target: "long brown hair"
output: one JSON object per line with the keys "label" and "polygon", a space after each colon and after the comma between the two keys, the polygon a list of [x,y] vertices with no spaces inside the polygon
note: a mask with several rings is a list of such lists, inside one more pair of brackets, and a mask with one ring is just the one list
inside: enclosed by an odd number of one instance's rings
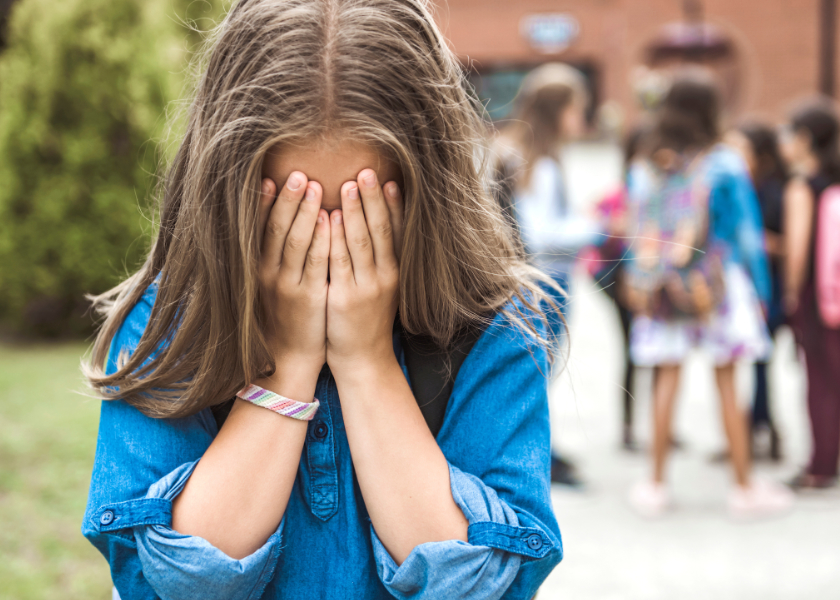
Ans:
{"label": "long brown hair", "polygon": [[[536,335],[535,323],[524,311],[535,311],[539,319],[546,297],[540,284],[547,279],[518,256],[509,225],[491,196],[484,175],[486,128],[479,106],[466,91],[463,72],[435,24],[427,0],[242,0],[230,11],[215,33],[189,112],[186,133],[163,184],[159,232],[145,265],[120,285],[93,300],[105,318],[85,372],[92,386],[105,399],[123,398],[151,417],[183,417],[233,397],[240,387],[274,368],[262,331],[256,273],[259,256],[257,221],[262,162],[267,151],[280,142],[315,144],[336,136],[372,145],[399,165],[404,182],[405,232],[401,251],[399,315],[407,332],[431,336],[441,347],[448,347],[460,330],[502,310],[511,299],[518,299],[509,316]],[[123,353],[113,374],[103,372],[110,344],[125,317],[156,278],[159,290],[146,328],[133,354]]]}
{"label": "long brown hair", "polygon": [[[585,80],[581,72],[571,66],[561,63],[547,63],[531,71],[525,78],[516,99],[510,121],[505,124],[498,151],[500,160],[513,160],[516,164],[516,187],[528,186],[533,165],[538,158],[546,156],[558,159],[560,146],[566,134],[562,127],[562,115],[564,110],[576,102],[583,106],[587,103],[588,97]],[[511,157],[510,152],[516,153]]]}
{"label": "long brown hair", "polygon": [[721,96],[718,85],[711,73],[704,68],[685,68],[676,74],[668,90],[656,112],[655,122],[649,141],[649,151],[653,153],[661,149],[668,149],[677,152],[695,152],[705,150],[719,140],[721,133]]}
{"label": "long brown hair", "polygon": [[804,132],[808,135],[810,148],[819,162],[819,172],[827,176],[833,181],[840,181],[840,117],[835,106],[831,100],[823,97],[816,97],[808,100],[797,108],[790,117],[791,128],[796,132]]}

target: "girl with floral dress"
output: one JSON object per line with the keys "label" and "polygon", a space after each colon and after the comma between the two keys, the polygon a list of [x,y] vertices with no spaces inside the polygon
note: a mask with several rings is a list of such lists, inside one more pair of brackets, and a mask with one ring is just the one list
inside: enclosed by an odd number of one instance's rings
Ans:
{"label": "girl with floral dress", "polygon": [[655,125],[647,141],[647,158],[632,166],[628,179],[628,194],[636,209],[638,238],[633,247],[634,258],[628,269],[629,300],[636,313],[631,330],[631,351],[636,365],[657,367],[654,383],[654,428],[652,476],[632,488],[629,502],[644,516],[658,516],[670,507],[671,499],[665,480],[665,464],[671,441],[671,422],[682,362],[693,348],[701,348],[712,356],[735,479],[728,501],[729,513],[736,518],[769,515],[788,509],[792,496],[781,486],[751,478],[747,422],[736,398],[735,361],[764,359],[771,349],[760,303],[769,301],[769,281],[758,202],[741,158],[719,142],[719,96],[713,81],[703,72],[688,71],[676,77],[658,110]]}

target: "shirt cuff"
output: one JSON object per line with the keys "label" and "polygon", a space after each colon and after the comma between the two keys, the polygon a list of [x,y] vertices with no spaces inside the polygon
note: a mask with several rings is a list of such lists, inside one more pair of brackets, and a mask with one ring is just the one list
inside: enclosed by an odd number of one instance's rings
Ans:
{"label": "shirt cuff", "polygon": [[195,461],[181,465],[152,485],[143,499],[106,507],[100,510],[99,522],[108,521],[115,526],[132,527],[144,577],[162,600],[187,598],[247,600],[259,598],[272,577],[280,549],[284,519],[264,545],[250,555],[240,560],[233,559],[202,538],[180,534],[171,528],[171,502],[182,490],[198,463]]}
{"label": "shirt cuff", "polygon": [[374,555],[380,579],[391,594],[400,600],[451,597],[468,597],[472,599],[490,600],[500,598],[514,580],[524,557],[541,558],[551,550],[553,543],[547,535],[537,528],[520,526],[516,513],[509,505],[499,498],[497,493],[478,478],[449,465],[451,490],[453,498],[469,522],[468,541],[454,540],[421,544],[415,547],[403,563],[398,566],[371,527]]}

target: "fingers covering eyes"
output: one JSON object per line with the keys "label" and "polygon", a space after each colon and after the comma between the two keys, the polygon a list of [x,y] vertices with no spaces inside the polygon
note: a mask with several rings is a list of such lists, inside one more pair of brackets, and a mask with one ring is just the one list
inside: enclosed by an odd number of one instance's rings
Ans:
{"label": "fingers covering eyes", "polygon": [[392,230],[393,246],[395,258],[399,261],[402,244],[404,226],[403,222],[404,214],[404,204],[401,192],[396,182],[392,181],[385,184],[384,188],[386,203],[388,208]]}
{"label": "fingers covering eyes", "polygon": [[319,209],[312,241],[308,252],[304,269],[302,282],[307,285],[321,285],[326,284],[329,266],[330,250],[330,218],[326,210]]}
{"label": "fingers covering eyes", "polygon": [[266,265],[276,269],[280,264],[284,246],[286,242],[286,238],[298,211],[299,206],[307,188],[307,178],[303,173],[293,172],[287,180],[270,209],[265,227],[262,244],[262,262]]}
{"label": "fingers covering eyes", "polygon": [[341,188],[342,217],[344,224],[344,234],[352,262],[353,273],[357,281],[372,276],[374,265],[374,257],[372,251],[372,243],[359,190],[359,185],[355,182],[347,182]]}
{"label": "fingers covering eyes", "polygon": [[303,201],[299,203],[297,213],[285,239],[280,267],[280,278],[290,285],[298,285],[302,280],[304,265],[312,243],[321,203],[322,189],[317,182],[309,182],[306,188]]}
{"label": "fingers covering eyes", "polygon": [[345,234],[345,227],[342,210],[335,210],[330,216],[330,226],[331,234],[329,256],[329,271],[331,284],[334,283],[347,284],[353,280],[352,260],[347,246]]}
{"label": "fingers covering eyes", "polygon": [[259,246],[262,248],[268,218],[271,211],[276,193],[276,184],[269,178],[264,178],[261,183],[261,191],[258,209],[258,227],[257,231]]}
{"label": "fingers covering eyes", "polygon": [[378,268],[396,268],[403,235],[403,199],[397,184],[392,181],[381,186],[373,169],[364,169],[355,181],[347,182],[341,188],[341,209],[330,215],[321,208],[323,190],[317,182],[310,182],[302,172],[293,172],[279,191],[275,182],[267,177],[262,183],[259,211],[262,256],[261,267],[267,274],[278,269],[283,280],[293,286],[305,282],[316,283],[326,281],[328,272],[332,280],[348,277],[357,281],[373,277]]}
{"label": "fingers covering eyes", "polygon": [[373,258],[377,266],[386,268],[395,266],[396,262],[394,252],[393,227],[388,207],[386,203],[382,188],[379,184],[376,174],[372,169],[366,169],[359,173],[358,184],[364,209],[364,214],[373,248]]}

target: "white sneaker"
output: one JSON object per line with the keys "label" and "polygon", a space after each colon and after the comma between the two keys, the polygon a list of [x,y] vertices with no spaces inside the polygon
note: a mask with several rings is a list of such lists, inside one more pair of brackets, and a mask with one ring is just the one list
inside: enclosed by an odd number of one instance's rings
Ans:
{"label": "white sneaker", "polygon": [[671,500],[669,492],[664,484],[647,480],[635,484],[631,489],[628,496],[628,500],[632,508],[640,515],[646,518],[657,518],[664,514],[671,506]]}
{"label": "white sneaker", "polygon": [[754,479],[748,488],[737,485],[731,490],[728,500],[728,509],[730,517],[740,520],[747,520],[758,519],[780,515],[785,513],[792,509],[794,502],[794,493],[785,486],[766,480]]}

